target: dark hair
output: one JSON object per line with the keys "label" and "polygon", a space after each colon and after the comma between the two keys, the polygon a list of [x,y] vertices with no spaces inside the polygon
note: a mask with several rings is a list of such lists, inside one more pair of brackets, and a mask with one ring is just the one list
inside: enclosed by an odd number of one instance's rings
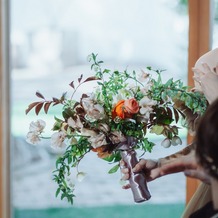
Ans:
{"label": "dark hair", "polygon": [[206,170],[209,175],[218,179],[218,99],[212,103],[207,109],[204,115],[201,119],[196,133],[196,153],[197,159],[200,165]]}

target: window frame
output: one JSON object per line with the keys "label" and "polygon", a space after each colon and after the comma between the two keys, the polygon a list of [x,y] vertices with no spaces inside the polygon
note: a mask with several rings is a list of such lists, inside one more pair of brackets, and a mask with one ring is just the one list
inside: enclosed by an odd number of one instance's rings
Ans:
{"label": "window frame", "polygon": [[9,53],[10,49],[9,44],[9,28],[10,30],[9,23],[9,0],[0,0],[0,165],[0,218],[5,218],[11,217],[11,196],[10,173],[10,162],[11,164],[10,155],[10,74]]}
{"label": "window frame", "polygon": [[[194,87],[194,84],[192,68],[195,64],[199,57],[210,50],[212,46],[212,16],[213,0],[188,0],[189,16],[189,38],[188,61],[188,84],[190,87]],[[199,181],[195,179],[187,178],[186,185],[186,203],[188,203],[192,197],[196,190],[199,184]],[[189,134],[187,137],[187,143],[190,144],[193,139]]]}

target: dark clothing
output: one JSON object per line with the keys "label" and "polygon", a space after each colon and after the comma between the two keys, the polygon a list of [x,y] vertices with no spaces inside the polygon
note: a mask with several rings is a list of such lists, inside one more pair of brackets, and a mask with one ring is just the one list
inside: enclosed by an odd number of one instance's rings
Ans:
{"label": "dark clothing", "polygon": [[196,211],[192,214],[191,213],[190,218],[218,218],[218,210],[214,210],[213,207],[212,201],[208,203],[203,207]]}

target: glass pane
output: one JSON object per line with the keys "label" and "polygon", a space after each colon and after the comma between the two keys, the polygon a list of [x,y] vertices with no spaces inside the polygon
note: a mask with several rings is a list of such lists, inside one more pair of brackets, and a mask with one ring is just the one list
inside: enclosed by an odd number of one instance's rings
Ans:
{"label": "glass pane", "polygon": [[[119,181],[121,177],[120,173],[110,175],[106,172],[112,167],[102,160],[97,158],[95,154],[89,156],[81,165],[82,170],[88,174],[82,183],[76,183],[76,195],[74,206],[69,209],[70,205],[65,201],[55,198],[56,185],[52,179],[52,172],[55,168],[55,160],[60,154],[51,149],[49,141],[44,140],[41,146],[30,146],[25,140],[29,127],[30,122],[37,119],[32,112],[25,116],[25,111],[31,102],[38,100],[34,95],[38,89],[46,98],[59,97],[63,92],[71,90],[68,84],[82,73],[87,77],[91,71],[86,57],[92,52],[97,53],[100,59],[104,61],[106,66],[112,69],[120,69],[137,70],[144,69],[148,66],[160,69],[166,69],[165,79],[169,78],[182,79],[186,84],[187,70],[188,24],[187,1],[163,0],[158,1],[142,0],[126,1],[122,0],[118,1],[95,0],[91,1],[83,0],[18,0],[11,0],[12,87],[12,109],[13,113],[12,124],[13,142],[12,146],[13,158],[13,166],[12,170],[13,178],[13,206],[15,210],[14,217],[45,217],[70,217],[80,212],[80,217],[87,217],[86,213],[93,214],[93,217],[99,217],[103,207],[106,212],[104,216],[112,217],[111,213],[123,214],[123,217],[133,217],[128,212],[137,208],[135,217],[141,217],[140,213],[145,214],[147,210],[155,217],[170,217],[170,212],[173,217],[179,217],[182,211],[185,200],[185,177],[181,174],[163,177],[148,184],[153,198],[147,202],[138,205],[134,204],[131,191],[122,189]],[[165,156],[183,148],[185,144],[186,130],[182,135],[184,145],[167,149],[163,149],[158,141],[152,153],[145,153],[144,158],[157,158]],[[52,109],[49,115],[40,114],[38,118],[46,120],[48,133],[52,127],[54,115],[59,109]],[[88,92],[93,87],[87,86],[79,92]],[[162,205],[160,211],[154,209],[158,203]],[[169,215],[164,216],[164,212]]]}

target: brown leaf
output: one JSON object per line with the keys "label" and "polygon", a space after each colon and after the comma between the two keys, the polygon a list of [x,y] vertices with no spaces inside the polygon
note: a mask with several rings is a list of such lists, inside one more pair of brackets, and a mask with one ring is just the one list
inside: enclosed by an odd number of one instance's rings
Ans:
{"label": "brown leaf", "polygon": [[80,83],[83,77],[83,75],[82,73],[79,79],[78,77],[78,82]]}
{"label": "brown leaf", "polygon": [[46,114],[47,114],[50,106],[52,102],[46,102],[44,105],[44,110]]}
{"label": "brown leaf", "polygon": [[100,80],[100,78],[93,76],[92,77],[88,77],[84,82],[92,81],[96,80]]}
{"label": "brown leaf", "polygon": [[180,110],[179,109],[177,110],[179,113],[183,118],[184,120],[186,118],[185,114]]}
{"label": "brown leaf", "polygon": [[53,100],[53,102],[57,103],[58,102],[59,104],[60,100],[58,98],[54,97],[52,98]]}
{"label": "brown leaf", "polygon": [[30,104],[26,110],[25,113],[28,114],[30,110],[31,110],[40,102],[34,102]]}
{"label": "brown leaf", "polygon": [[65,100],[67,92],[64,92],[61,97],[60,100],[62,102]]}
{"label": "brown leaf", "polygon": [[54,102],[53,106],[57,105],[61,103],[60,101],[56,101],[58,102]]}
{"label": "brown leaf", "polygon": [[82,100],[83,98],[87,98],[90,97],[86,94],[82,94],[81,99]]}
{"label": "brown leaf", "polygon": [[178,111],[174,108],[173,108],[175,119],[176,123],[177,123],[179,119],[179,115]]}
{"label": "brown leaf", "polygon": [[40,98],[45,99],[43,95],[38,91],[36,92],[36,96]]}
{"label": "brown leaf", "polygon": [[171,119],[173,116],[171,109],[168,107],[166,108],[168,116],[170,116]]}
{"label": "brown leaf", "polygon": [[79,104],[80,106],[79,102],[76,102],[73,107],[74,108],[78,106]]}
{"label": "brown leaf", "polygon": [[35,110],[36,115],[38,115],[44,103],[45,102],[40,102],[36,105]]}
{"label": "brown leaf", "polygon": [[69,85],[74,89],[75,89],[74,82],[73,80]]}

